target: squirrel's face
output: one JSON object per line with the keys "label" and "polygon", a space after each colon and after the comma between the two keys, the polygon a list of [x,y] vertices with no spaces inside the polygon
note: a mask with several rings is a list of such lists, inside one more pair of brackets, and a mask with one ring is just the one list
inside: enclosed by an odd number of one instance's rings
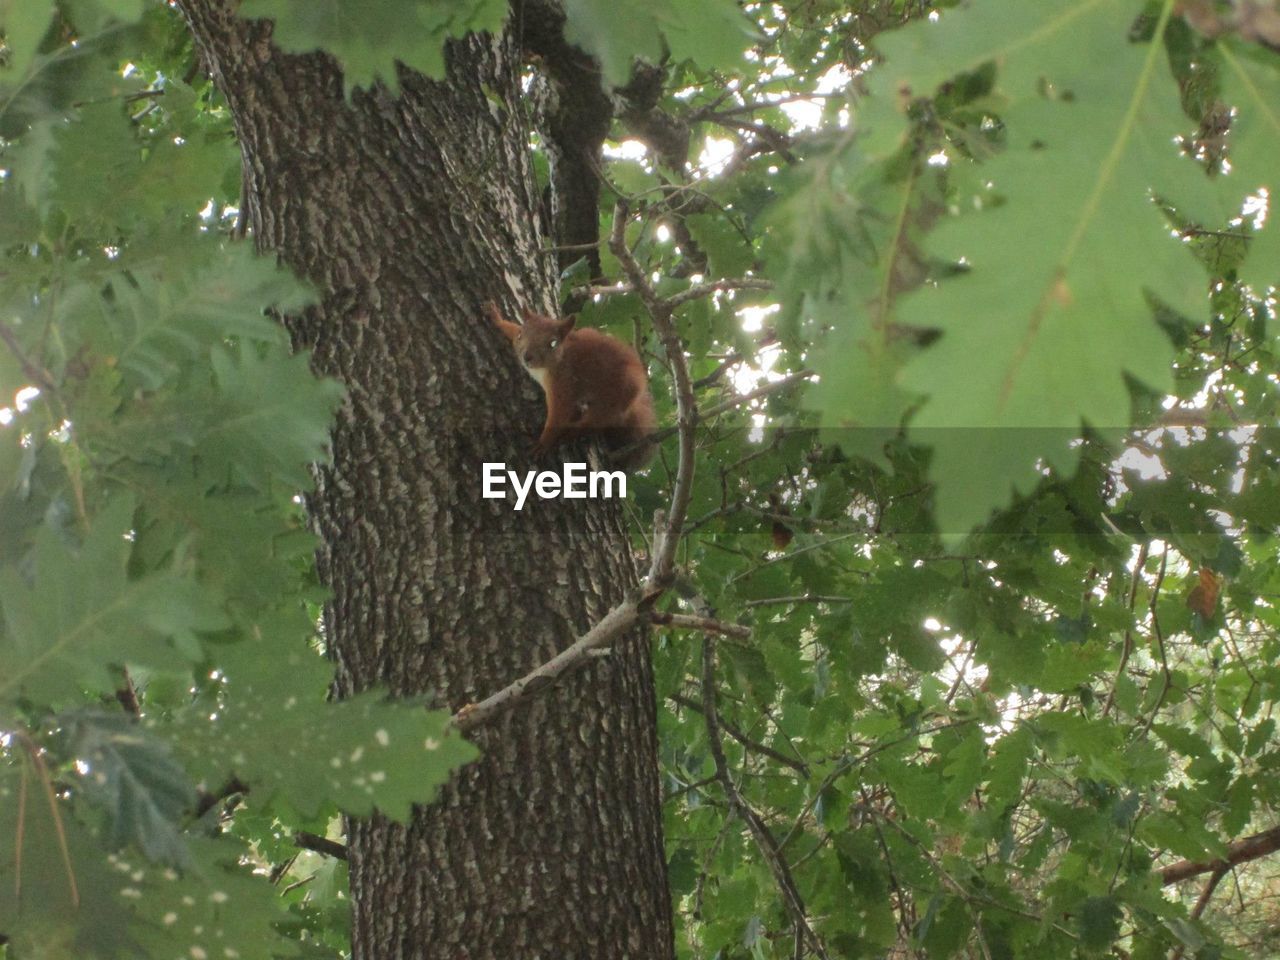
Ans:
{"label": "squirrel's face", "polygon": [[576,318],[570,317],[563,321],[557,321],[535,315],[526,315],[524,324],[514,342],[518,358],[529,373],[541,383],[546,370],[554,366],[558,359],[561,347],[574,326]]}

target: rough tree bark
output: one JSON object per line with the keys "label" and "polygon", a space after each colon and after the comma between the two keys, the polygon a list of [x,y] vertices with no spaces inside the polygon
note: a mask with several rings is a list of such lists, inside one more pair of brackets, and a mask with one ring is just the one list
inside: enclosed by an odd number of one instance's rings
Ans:
{"label": "rough tree bark", "polygon": [[[333,435],[334,465],[324,471],[309,507],[322,539],[321,574],[334,592],[325,619],[340,696],[384,683],[397,695],[433,692],[453,710],[494,691],[551,656],[618,601],[637,577],[617,501],[536,501],[517,514],[507,502],[481,499],[481,461],[502,461],[526,470],[543,403],[479,308],[484,300],[553,310],[556,262],[539,230],[520,94],[518,55],[510,39],[474,36],[450,44],[448,76],[438,83],[404,71],[400,98],[375,89],[344,100],[340,70],[325,54],[284,55],[270,43],[270,24],[236,20],[234,0],[180,0],[204,62],[229,102],[244,155],[244,212],[256,243],[317,285],[323,302],[289,324],[298,344],[313,347],[316,368],[347,383],[350,398]],[[355,960],[494,958],[670,958],[674,941],[662,844],[653,685],[647,647],[636,638],[472,736],[484,753],[406,828],[378,818],[348,824]]]}

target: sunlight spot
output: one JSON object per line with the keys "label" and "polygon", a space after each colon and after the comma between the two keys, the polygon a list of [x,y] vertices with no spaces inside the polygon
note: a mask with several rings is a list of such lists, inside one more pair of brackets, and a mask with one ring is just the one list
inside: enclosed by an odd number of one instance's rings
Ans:
{"label": "sunlight spot", "polygon": [[735,152],[736,146],[733,140],[713,137],[707,137],[698,159],[698,166],[712,176],[721,173]]}
{"label": "sunlight spot", "polygon": [[32,386],[27,386],[17,391],[14,400],[14,405],[18,412],[26,412],[29,408],[32,401],[40,395],[40,390]]}
{"label": "sunlight spot", "polygon": [[774,304],[766,306],[757,306],[743,307],[737,314],[742,318],[741,329],[748,333],[757,333],[763,329],[764,318],[780,311],[780,305]]}
{"label": "sunlight spot", "polygon": [[606,143],[603,148],[604,155],[611,158],[638,160],[643,159],[647,153],[647,149],[641,141],[635,140],[625,140],[615,145]]}

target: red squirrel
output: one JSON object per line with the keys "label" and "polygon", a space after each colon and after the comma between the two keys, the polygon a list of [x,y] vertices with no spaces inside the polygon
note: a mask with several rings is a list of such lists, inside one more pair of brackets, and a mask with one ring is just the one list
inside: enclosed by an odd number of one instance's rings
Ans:
{"label": "red squirrel", "polygon": [[[484,305],[491,319],[510,340],[523,367],[545,392],[547,411],[545,425],[532,453],[537,458],[561,443],[587,433],[601,437],[610,454],[643,440],[655,430],[656,420],[645,367],[635,349],[618,339],[591,328],[575,329],[576,316],[559,320],[524,309],[522,326],[505,320],[493,302]],[[630,471],[645,465],[653,455],[654,443],[645,442],[612,461]]]}

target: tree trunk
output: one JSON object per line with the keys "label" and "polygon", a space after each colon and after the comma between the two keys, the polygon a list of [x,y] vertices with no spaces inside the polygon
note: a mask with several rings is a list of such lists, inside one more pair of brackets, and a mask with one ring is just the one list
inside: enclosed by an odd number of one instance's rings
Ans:
{"label": "tree trunk", "polygon": [[[403,70],[400,98],[379,89],[344,100],[340,69],[326,54],[285,55],[271,45],[269,23],[237,21],[232,0],[181,0],[200,52],[232,109],[244,157],[244,215],[260,249],[273,251],[321,290],[322,303],[289,322],[297,344],[313,348],[316,369],[342,379],[350,394],[333,435],[333,467],[323,470],[308,508],[323,539],[319,570],[332,591],[325,622],[340,697],[383,683],[396,695],[431,693],[452,709],[482,698],[546,660],[617,602],[637,577],[618,501],[530,501],[517,513],[509,502],[481,499],[481,462],[502,460],[523,471],[542,416],[542,399],[479,309],[485,299],[553,311],[556,261],[539,229],[516,52],[510,40],[479,35],[449,44],[447,78],[437,83]],[[405,828],[378,817],[348,824],[355,960],[411,958],[671,958],[674,942],[662,844],[653,683],[646,644],[634,637],[594,664],[472,736],[483,753]]]}

